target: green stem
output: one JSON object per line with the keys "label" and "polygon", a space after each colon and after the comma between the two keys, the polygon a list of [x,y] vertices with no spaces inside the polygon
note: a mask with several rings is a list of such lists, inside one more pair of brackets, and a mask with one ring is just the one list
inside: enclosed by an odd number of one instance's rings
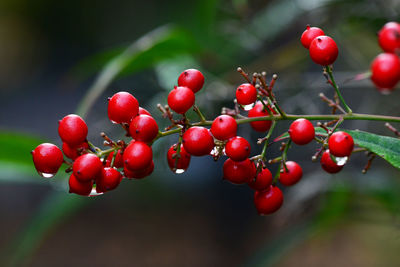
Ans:
{"label": "green stem", "polygon": [[327,66],[326,69],[328,75],[331,81],[331,84],[334,88],[339,98],[345,109],[348,114],[352,114],[352,110],[350,108],[346,103],[343,97],[340,92],[339,88],[336,83],[333,75],[332,68],[329,66]]}
{"label": "green stem", "polygon": [[276,125],[276,121],[273,121],[268,133],[265,137],[264,145],[261,153],[261,159],[264,160],[265,160],[265,157],[269,141],[268,143],[268,141]]}
{"label": "green stem", "polygon": [[201,111],[197,105],[194,105],[193,108],[194,112],[195,111],[199,117],[201,121],[201,122],[205,122],[206,120],[205,116],[203,115]]}

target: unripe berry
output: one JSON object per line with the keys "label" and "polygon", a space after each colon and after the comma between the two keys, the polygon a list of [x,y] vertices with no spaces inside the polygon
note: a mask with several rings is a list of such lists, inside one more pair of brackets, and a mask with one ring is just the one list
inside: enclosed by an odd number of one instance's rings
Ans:
{"label": "unripe berry", "polygon": [[245,160],[240,162],[235,162],[229,158],[224,162],[223,169],[223,177],[227,180],[234,184],[242,184],[247,183],[253,179],[256,173],[256,169],[254,163],[248,159]]}
{"label": "unripe berry", "polygon": [[400,79],[400,61],[398,57],[394,54],[386,53],[381,53],[374,59],[371,65],[371,73],[372,71],[371,80],[379,90],[385,92],[392,90]]}
{"label": "unripe berry", "polygon": [[80,180],[77,179],[74,174],[71,174],[69,180],[69,193],[73,193],[84,196],[89,196],[90,192],[91,193],[93,185],[93,181],[91,180],[84,182]]}
{"label": "unripe berry", "polygon": [[159,132],[158,126],[154,118],[148,115],[139,115],[134,118],[131,122],[129,126],[129,132],[132,138],[138,141],[147,142],[151,142],[158,134],[158,130]]}
{"label": "unripe berry", "polygon": [[186,151],[190,154],[196,156],[202,156],[207,155],[211,152],[214,147],[214,140],[208,129],[201,127],[196,126],[188,129],[183,135],[183,145]]}
{"label": "unripe berry", "polygon": [[68,145],[73,146],[77,146],[83,143],[86,139],[88,131],[88,128],[84,120],[79,116],[74,114],[71,114],[66,116],[61,120],[59,122],[58,131],[60,138],[61,136],[62,141],[68,143]]}
{"label": "unripe berry", "polygon": [[320,162],[321,166],[326,172],[331,173],[336,173],[342,170],[343,166],[343,165],[341,166],[337,165],[331,158],[331,156],[329,150],[326,150],[322,155]]}
{"label": "unripe berry", "polygon": [[288,161],[286,162],[287,172],[285,167],[283,165],[280,173],[279,178],[280,183],[286,186],[290,186],[295,184],[301,180],[303,172],[301,167],[300,166],[300,165],[293,161]]}
{"label": "unripe berry", "polygon": [[354,145],[354,141],[351,135],[345,132],[341,131],[338,131],[334,133],[329,137],[328,144],[330,153],[336,157],[346,157],[350,155],[352,153]]}
{"label": "unripe berry", "polygon": [[128,123],[138,114],[139,108],[139,104],[137,100],[134,96],[127,92],[118,92],[112,96],[109,100],[108,105],[108,116],[111,122],[116,123]]}
{"label": "unripe berry", "polygon": [[99,175],[96,180],[96,190],[98,193],[102,193],[113,190],[114,189],[119,185],[122,179],[122,176],[120,172],[113,168],[109,167],[104,167],[101,171]]}
{"label": "unripe berry", "polygon": [[316,37],[311,43],[309,49],[310,56],[313,61],[317,64],[324,66],[327,66],[333,64],[336,59],[338,55],[338,48],[335,42],[331,37],[323,35],[323,36]]}
{"label": "unripe berry", "polygon": [[378,33],[378,42],[381,48],[386,52],[390,53],[394,53],[400,49],[400,24],[396,22],[387,22]]}
{"label": "unripe berry", "polygon": [[178,79],[178,85],[180,86],[184,86],[190,88],[193,92],[194,93],[198,92],[203,86],[204,82],[204,77],[202,73],[196,69],[187,69],[181,73]]}
{"label": "unripe berry", "polygon": [[225,152],[228,157],[234,161],[242,161],[249,157],[251,151],[249,142],[244,138],[239,136],[238,136],[231,138],[227,143],[225,147]]}
{"label": "unripe berry", "polygon": [[268,189],[264,191],[255,191],[254,196],[254,203],[259,215],[264,215],[271,214],[275,212],[282,206],[283,202],[283,196],[282,192],[278,187],[271,185],[270,185],[269,189]]}
{"label": "unripe berry", "polygon": [[253,179],[247,184],[253,189],[259,191],[263,191],[269,189],[269,188],[273,181],[272,175],[268,168],[262,168],[261,170],[254,179]]}
{"label": "unripe berry", "polygon": [[150,164],[150,165],[143,169],[135,170],[131,170],[125,167],[124,165],[124,174],[126,178],[130,179],[132,178],[137,179],[141,179],[148,176],[153,172],[154,168],[154,164],[153,160]]}
{"label": "unripe berry", "polygon": [[227,140],[232,137],[236,136],[237,130],[237,124],[236,120],[232,117],[228,115],[219,115],[213,122],[210,130],[213,136],[217,139],[222,141]]}
{"label": "unripe berry", "polygon": [[[256,117],[269,116],[269,115],[268,111],[264,109],[264,105],[260,102],[257,102],[253,108],[248,112],[248,116],[249,118]],[[258,121],[250,122],[251,127],[256,131],[260,132],[264,132],[269,130],[271,126],[272,122],[270,120],[266,120],[264,121]],[[268,109],[274,114],[276,113],[273,109],[268,106]]]}
{"label": "unripe berry", "polygon": [[133,171],[137,171],[145,169],[152,163],[152,157],[153,155],[151,147],[146,144],[146,143],[139,141],[134,141],[129,144],[125,150],[123,155],[124,165],[126,167],[130,170]]}
{"label": "unripe berry", "polygon": [[168,104],[171,109],[177,113],[182,114],[183,114],[189,110],[194,104],[195,100],[195,96],[192,90],[187,87],[184,87],[180,86],[175,88],[169,93],[168,98]]}
{"label": "unripe berry", "polygon": [[248,105],[254,103],[257,99],[257,92],[256,88],[252,85],[248,83],[246,83],[239,86],[236,91],[236,98],[238,103],[242,105]]}
{"label": "unripe berry", "polygon": [[90,180],[95,180],[100,173],[103,167],[103,165],[100,159],[95,155],[91,153],[90,153],[79,156],[76,160],[75,160],[72,167],[74,176],[79,180],[83,182],[92,181]]}
{"label": "unripe berry", "polygon": [[62,148],[62,152],[63,150],[65,156],[73,160],[74,160],[82,154],[86,154],[87,153],[86,150],[89,149],[89,146],[87,142],[85,142],[77,146],[74,146],[72,147],[65,142],[63,142]]}
{"label": "unripe berry", "polygon": [[316,37],[320,36],[325,35],[322,29],[321,29],[317,27],[310,27],[308,24],[306,29],[301,36],[301,38],[300,40],[303,46],[307,49],[308,49],[311,43]]}
{"label": "unripe berry", "polygon": [[[115,158],[114,162],[113,167],[118,168],[122,168],[124,164],[123,163],[123,154],[122,150],[118,150],[116,155]],[[111,163],[114,156],[114,152],[111,152],[107,157],[105,164],[106,167],[111,167]]]}
{"label": "unripe berry", "polygon": [[63,155],[60,149],[56,145],[48,143],[43,143],[38,146],[31,152],[32,154],[34,164],[36,169],[40,175],[46,178],[50,178],[53,177],[63,163]]}
{"label": "unripe berry", "polygon": [[177,154],[176,148],[178,144],[175,144],[170,147],[167,153],[167,160],[169,167],[173,172],[178,173],[184,172],[188,167],[190,163],[191,157],[191,155],[187,152],[186,151],[183,145],[181,145],[179,154],[180,156],[178,159],[176,158]]}
{"label": "unripe berry", "polygon": [[296,120],[290,125],[288,132],[292,141],[296,144],[299,145],[304,145],[309,143],[314,139],[315,135],[315,130],[312,124],[309,120],[301,118]]}

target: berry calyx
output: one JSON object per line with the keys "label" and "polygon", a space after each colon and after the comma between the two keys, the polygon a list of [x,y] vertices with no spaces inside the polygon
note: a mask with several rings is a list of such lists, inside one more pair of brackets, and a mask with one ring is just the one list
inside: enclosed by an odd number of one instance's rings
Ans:
{"label": "berry calyx", "polygon": [[152,157],[153,155],[151,147],[146,144],[146,143],[139,141],[132,141],[126,148],[123,154],[123,156],[124,166],[128,169],[132,171],[137,171],[145,169],[152,163]]}
{"label": "berry calyx", "polygon": [[194,93],[198,92],[203,86],[204,82],[204,77],[202,73],[199,70],[195,69],[188,69],[184,71],[183,71],[178,78],[178,85],[180,86],[184,86],[190,88],[193,92]]}
{"label": "berry calyx", "polygon": [[247,183],[253,189],[259,191],[263,191],[269,189],[269,188],[273,181],[273,178],[271,173],[269,169],[265,168],[262,168],[261,170],[254,179]]}
{"label": "berry calyx", "polygon": [[394,89],[394,88],[400,79],[400,61],[398,57],[394,54],[388,53],[381,53],[372,61],[371,66],[371,80],[380,91],[386,93]]}
{"label": "berry calyx", "polygon": [[239,136],[238,136],[231,138],[227,143],[225,147],[225,152],[228,157],[234,161],[242,161],[249,157],[251,151],[249,142],[244,138]]}
{"label": "berry calyx", "polygon": [[248,105],[254,103],[257,99],[257,89],[252,85],[248,83],[244,83],[237,88],[236,93],[236,98],[238,103],[242,105]]}
{"label": "berry calyx", "polygon": [[342,170],[343,166],[343,165],[341,166],[337,165],[332,159],[329,150],[326,150],[322,155],[320,162],[321,166],[326,172],[331,173],[337,173]]}
{"label": "berry calyx", "polygon": [[87,142],[85,142],[77,146],[74,146],[72,147],[65,142],[63,142],[62,148],[62,152],[63,150],[65,156],[73,160],[74,160],[82,154],[88,153],[85,151],[90,148]]}
{"label": "berry calyx", "polygon": [[138,114],[139,110],[139,104],[136,98],[131,94],[127,92],[119,92],[110,97],[108,103],[108,116],[111,122],[116,124],[123,123],[128,123]]}
{"label": "berry calyx", "polygon": [[182,114],[183,114],[189,110],[194,104],[195,100],[195,96],[193,92],[190,88],[181,86],[177,87],[176,87],[169,93],[168,98],[168,104],[171,109],[177,113]]}
{"label": "berry calyx", "polygon": [[129,132],[132,138],[138,141],[146,142],[150,142],[157,136],[158,132],[159,131],[158,126],[154,118],[148,115],[139,115],[134,118],[131,122],[129,126]]}
{"label": "berry calyx", "polygon": [[183,135],[183,145],[186,151],[190,154],[196,156],[202,156],[207,155],[211,152],[214,147],[214,140],[208,129],[203,127],[195,126],[188,129]]}
{"label": "berry calyx", "polygon": [[[248,112],[248,116],[249,118],[256,117],[269,116],[268,110],[264,109],[264,106],[261,102],[257,102],[253,108]],[[266,121],[258,121],[250,122],[251,127],[256,131],[260,132],[264,132],[269,130],[271,126],[272,122],[268,120],[264,120]],[[276,114],[276,113],[273,109],[268,106],[267,108],[271,111],[272,114]]]}
{"label": "berry calyx", "polygon": [[122,180],[122,176],[120,172],[114,168],[108,167],[104,167],[101,171],[99,176],[97,177],[96,182],[96,190],[98,193],[102,193],[113,190],[114,189],[119,185]]}
{"label": "berry calyx", "polygon": [[336,157],[345,157],[350,156],[353,150],[354,145],[354,141],[351,135],[345,132],[341,131],[337,131],[332,134],[329,138],[328,143],[330,153]]}
{"label": "berry calyx", "polygon": [[268,189],[264,191],[255,191],[254,196],[254,203],[259,215],[266,215],[271,214],[275,212],[282,206],[283,202],[283,194],[281,190],[277,187],[272,185],[270,185]]}
{"label": "berry calyx", "polygon": [[316,37],[320,36],[325,35],[322,29],[321,29],[317,27],[310,27],[308,24],[306,29],[302,34],[300,40],[303,46],[307,49],[308,49],[311,43]]}
{"label": "berry calyx", "polygon": [[48,143],[43,143],[38,146],[31,152],[32,154],[34,164],[37,171],[40,175],[46,178],[50,178],[53,177],[63,163],[63,155],[60,149],[56,145]]}
{"label": "berry calyx", "polygon": [[123,169],[125,177],[129,179],[140,179],[144,178],[148,176],[153,172],[154,168],[154,164],[153,160],[150,164],[150,165],[143,169],[135,170],[131,170],[125,167],[124,165],[124,169]]}
{"label": "berry calyx", "polygon": [[222,141],[227,140],[232,137],[236,136],[237,130],[237,124],[236,120],[232,117],[228,115],[221,115],[214,119],[210,130],[213,136],[217,139]]}
{"label": "berry calyx", "polygon": [[84,182],[80,180],[77,179],[74,174],[71,174],[69,180],[69,193],[73,193],[84,196],[88,196],[91,192],[93,187],[93,181],[91,180]]}
{"label": "berry calyx", "polygon": [[118,150],[116,153],[117,153],[115,157],[113,166],[111,166],[112,158],[113,160],[114,154],[115,152],[111,152],[107,157],[105,164],[106,167],[110,167],[121,168],[124,166],[123,161],[123,152],[122,150]]}
{"label": "berry calyx", "polygon": [[84,120],[79,116],[74,114],[71,114],[66,116],[61,120],[59,122],[58,131],[59,135],[63,142],[69,143],[68,144],[68,145],[73,146],[77,146],[83,143],[86,139],[88,131],[88,128]]}
{"label": "berry calyx", "polygon": [[301,180],[303,172],[301,167],[300,166],[300,165],[293,161],[287,161],[286,164],[287,170],[283,165],[280,173],[279,178],[280,183],[286,186],[290,186],[295,184]]}
{"label": "berry calyx", "polygon": [[313,125],[310,121],[306,119],[301,118],[296,120],[290,125],[288,132],[292,141],[296,144],[299,145],[304,145],[309,143],[314,139],[315,135],[315,130]]}
{"label": "berry calyx", "polygon": [[229,158],[224,162],[223,167],[223,178],[229,181],[234,184],[242,184],[247,183],[253,179],[256,173],[256,169],[254,163],[249,159],[239,162],[234,161]]}
{"label": "berry calyx", "polygon": [[79,180],[83,182],[92,181],[90,180],[95,180],[100,173],[103,167],[103,165],[100,159],[95,155],[91,153],[90,153],[79,156],[76,160],[75,160],[72,167],[74,176]]}
{"label": "berry calyx", "polygon": [[171,170],[176,173],[181,173],[185,171],[188,167],[190,163],[191,157],[191,156],[188,152],[187,153],[182,143],[180,147],[179,158],[177,158],[177,144],[173,144],[169,149],[167,153],[167,159],[168,165]]}
{"label": "berry calyx", "polygon": [[392,53],[396,53],[400,48],[400,24],[396,22],[387,22],[378,33],[378,42],[380,46],[385,52]]}
{"label": "berry calyx", "polygon": [[333,64],[336,59],[338,55],[338,48],[335,42],[331,37],[323,35],[324,36],[319,36],[314,39],[311,43],[309,47],[309,51],[311,59],[317,64],[324,66],[327,66]]}

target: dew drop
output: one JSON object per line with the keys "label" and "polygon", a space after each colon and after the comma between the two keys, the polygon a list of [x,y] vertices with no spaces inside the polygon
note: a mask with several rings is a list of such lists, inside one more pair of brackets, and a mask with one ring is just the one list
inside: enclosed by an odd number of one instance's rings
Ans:
{"label": "dew drop", "polygon": [[105,193],[101,192],[100,193],[96,191],[96,187],[94,186],[92,189],[91,193],[87,196],[89,197],[93,197],[97,196],[102,195]]}
{"label": "dew drop", "polygon": [[211,150],[210,155],[212,156],[216,156],[218,153],[218,149],[215,145],[214,148]]}
{"label": "dew drop", "polygon": [[379,92],[383,95],[387,95],[391,94],[392,91],[388,89],[380,89]]}
{"label": "dew drop", "polygon": [[177,169],[173,172],[176,174],[181,174],[185,172],[187,170],[183,169]]}
{"label": "dew drop", "polygon": [[335,160],[336,158],[336,163],[338,166],[342,166],[345,165],[348,159],[348,157],[336,157]]}
{"label": "dew drop", "polygon": [[46,173],[38,172],[40,176],[42,176],[44,178],[51,178],[56,174],[54,173]]}
{"label": "dew drop", "polygon": [[253,104],[248,104],[250,105],[244,105],[242,106],[245,111],[248,111],[252,109],[253,108]]}

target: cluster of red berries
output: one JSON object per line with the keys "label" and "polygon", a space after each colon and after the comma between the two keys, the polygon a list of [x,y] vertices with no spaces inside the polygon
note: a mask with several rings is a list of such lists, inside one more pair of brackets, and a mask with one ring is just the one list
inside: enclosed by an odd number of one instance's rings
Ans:
{"label": "cluster of red berries", "polygon": [[400,53],[400,24],[396,22],[388,22],[382,27],[378,33],[378,42],[384,53],[381,53],[375,57],[371,64],[371,79],[379,91],[385,94],[389,93],[394,89],[396,85],[400,80],[400,61],[399,57]]}

